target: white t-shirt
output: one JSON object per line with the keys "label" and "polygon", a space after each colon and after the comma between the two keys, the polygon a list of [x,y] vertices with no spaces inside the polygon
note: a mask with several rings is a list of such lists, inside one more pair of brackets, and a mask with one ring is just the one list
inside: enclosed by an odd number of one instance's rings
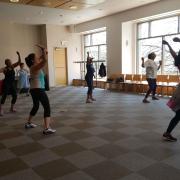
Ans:
{"label": "white t-shirt", "polygon": [[157,65],[153,60],[149,59],[144,63],[144,65],[146,69],[146,78],[156,79],[157,75],[158,67]]}

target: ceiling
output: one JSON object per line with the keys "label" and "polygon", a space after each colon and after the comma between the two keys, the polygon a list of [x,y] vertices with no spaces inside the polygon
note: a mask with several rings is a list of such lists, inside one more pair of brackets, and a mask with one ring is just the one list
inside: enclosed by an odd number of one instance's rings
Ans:
{"label": "ceiling", "polygon": [[[78,2],[79,4],[83,4],[83,6],[80,6],[76,9],[70,9],[70,5],[56,5],[60,2],[66,1],[68,0],[48,0],[50,1],[42,0],[34,0],[34,2],[29,0],[19,0],[23,4],[15,3],[5,3],[9,0],[0,0],[0,20],[12,23],[35,24],[47,24],[68,25],[77,24],[102,17],[107,16],[112,14],[130,9],[141,6],[158,1],[160,0],[72,0],[71,3]],[[43,2],[51,2],[51,4],[43,4]]]}
{"label": "ceiling", "polygon": [[[18,2],[14,2],[14,3],[18,4],[22,4],[26,5],[37,6],[53,8],[68,9],[74,10],[78,10],[94,6],[105,1],[106,0],[18,0]],[[13,2],[11,2],[11,0],[0,0],[0,2],[4,2],[13,4]]]}

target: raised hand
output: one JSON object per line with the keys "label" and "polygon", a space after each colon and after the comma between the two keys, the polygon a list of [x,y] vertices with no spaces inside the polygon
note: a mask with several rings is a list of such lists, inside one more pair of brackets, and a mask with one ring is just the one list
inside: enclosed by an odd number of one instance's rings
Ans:
{"label": "raised hand", "polygon": [[180,38],[176,37],[172,39],[174,40],[172,41],[176,42],[180,42]]}
{"label": "raised hand", "polygon": [[160,59],[159,64],[162,65],[162,60],[161,61]]}
{"label": "raised hand", "polygon": [[144,57],[141,57],[141,59],[144,63]]}
{"label": "raised hand", "polygon": [[170,44],[166,41],[164,40],[163,39],[162,44],[166,45]]}
{"label": "raised hand", "polygon": [[20,55],[20,54],[17,50],[16,52],[19,57]]}

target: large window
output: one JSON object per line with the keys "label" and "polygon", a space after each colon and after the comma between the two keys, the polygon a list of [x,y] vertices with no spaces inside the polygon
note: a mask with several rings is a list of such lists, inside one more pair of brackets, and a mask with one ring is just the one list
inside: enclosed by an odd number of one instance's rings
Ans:
{"label": "large window", "polygon": [[89,34],[84,35],[84,72],[86,71],[85,64],[86,64],[87,56],[87,52],[89,52],[91,57],[93,57],[94,64],[93,64],[95,68],[96,72],[97,79],[98,78],[100,78],[98,74],[98,71],[102,62],[103,62],[105,66],[107,63],[107,53],[106,36],[106,31],[101,31],[103,32],[100,32]]}
{"label": "large window", "polygon": [[138,51],[137,72],[144,75],[145,71],[141,66],[141,57],[143,57],[147,58],[147,56],[150,52],[154,52],[158,55],[157,56],[155,60],[158,64],[159,59],[163,61],[163,65],[162,66],[161,71],[157,72],[160,74],[176,74],[178,73],[178,69],[174,66],[174,62],[172,57],[170,54],[169,49],[165,46],[162,45],[162,40],[167,40],[173,48],[177,53],[180,49],[180,44],[174,42],[171,40],[175,37],[180,37],[180,17],[178,16],[174,16],[176,17],[172,17],[151,21],[147,22],[138,24]]}

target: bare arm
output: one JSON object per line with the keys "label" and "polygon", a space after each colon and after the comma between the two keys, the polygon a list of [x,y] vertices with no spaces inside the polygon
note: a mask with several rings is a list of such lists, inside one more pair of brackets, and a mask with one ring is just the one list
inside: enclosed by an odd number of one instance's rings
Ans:
{"label": "bare arm", "polygon": [[159,65],[157,70],[159,70],[161,68],[162,62],[163,61],[159,61]]}
{"label": "bare arm", "polygon": [[18,51],[16,52],[18,56],[18,61],[15,63],[11,65],[15,68],[19,65],[20,65],[21,61],[21,57],[19,52]]}
{"label": "bare arm", "polygon": [[144,68],[145,67],[144,62],[144,57],[141,58],[142,62],[141,66]]}
{"label": "bare arm", "polygon": [[37,71],[43,68],[45,65],[47,61],[47,51],[44,47],[37,45],[41,50],[42,52],[42,54],[40,58],[43,60],[38,64],[37,65],[33,65],[33,66],[32,69],[31,67],[32,71]]}
{"label": "bare arm", "polygon": [[163,40],[162,44],[163,43],[165,45],[167,45],[171,54],[174,59],[177,58],[177,54],[176,53],[172,48],[167,41]]}

